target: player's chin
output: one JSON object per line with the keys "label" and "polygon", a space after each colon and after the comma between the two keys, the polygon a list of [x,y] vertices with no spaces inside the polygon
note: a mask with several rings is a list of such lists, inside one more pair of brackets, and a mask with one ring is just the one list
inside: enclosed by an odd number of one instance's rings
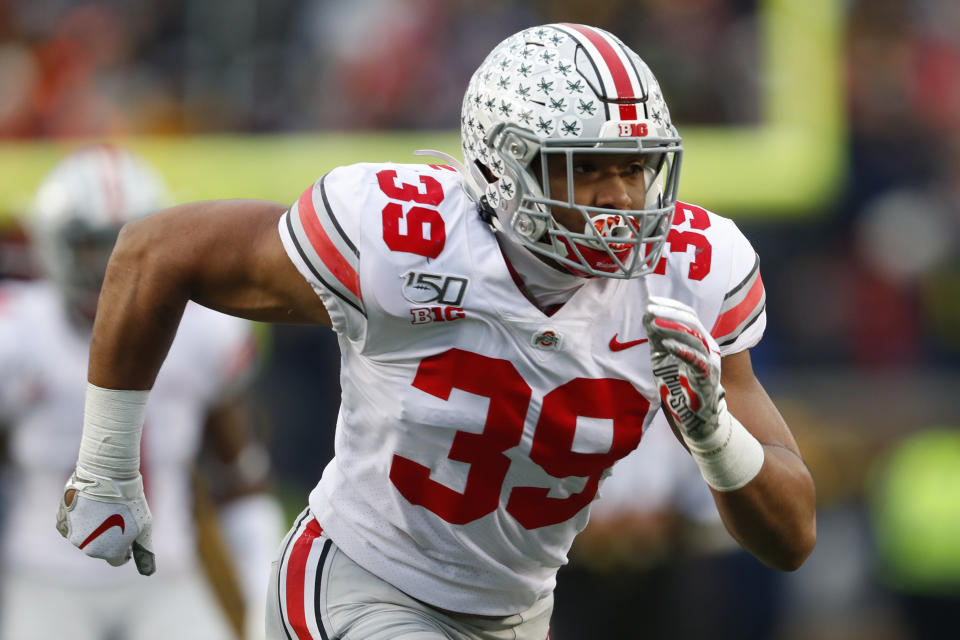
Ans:
{"label": "player's chin", "polygon": [[605,250],[588,246],[581,242],[575,240],[576,248],[571,247],[571,242],[566,238],[561,237],[560,241],[566,249],[566,258],[575,263],[584,263],[590,269],[597,273],[589,273],[579,269],[575,266],[568,264],[564,265],[565,269],[574,275],[585,278],[601,277],[605,274],[619,274],[622,270],[621,264],[625,265],[629,264],[632,247],[618,249],[614,248],[613,252],[616,260]]}

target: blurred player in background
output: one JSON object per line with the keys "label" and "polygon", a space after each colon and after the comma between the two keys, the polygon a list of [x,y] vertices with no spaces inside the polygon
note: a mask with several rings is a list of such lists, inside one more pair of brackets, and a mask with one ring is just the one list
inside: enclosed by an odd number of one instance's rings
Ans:
{"label": "blurred player in background", "polygon": [[193,638],[211,640],[234,638],[238,616],[232,611],[232,627],[202,574],[198,556],[193,494],[195,461],[205,441],[221,463],[205,481],[227,499],[220,512],[221,538],[231,549],[235,564],[225,570],[238,578],[249,626],[261,637],[269,561],[279,543],[283,525],[278,505],[264,490],[269,463],[265,450],[252,440],[244,398],[255,369],[257,349],[250,323],[189,304],[145,416],[152,429],[141,445],[143,485],[158,518],[152,540],[166,562],[154,580],[145,580],[131,567],[116,569],[87,561],[52,529],[47,503],[60,497],[63,481],[71,473],[78,445],[91,331],[107,260],[122,224],[164,206],[168,197],[158,176],[139,157],[107,145],[79,150],[62,161],[42,183],[26,226],[47,278],[29,282],[5,282],[0,289],[0,426],[7,441],[6,515],[2,535],[2,589],[0,627],[3,640],[55,639],[85,640]]}
{"label": "blurred player in background", "polygon": [[792,571],[811,553],[815,539],[814,487],[795,440],[754,374],[748,353],[765,328],[765,297],[757,255],[732,221],[676,200],[682,148],[657,82],[643,61],[612,34],[584,25],[554,24],[522,31],[497,46],[474,75],[465,94],[460,128],[466,166],[447,156],[448,165],[359,164],[335,169],[312,185],[292,207],[257,200],[184,204],[125,227],[109,265],[91,353],[84,430],[77,467],[59,503],[58,528],[78,547],[105,518],[123,519],[130,526],[106,531],[84,551],[119,565],[132,557],[143,574],[154,571],[150,513],[140,488],[138,455],[144,406],[188,300],[253,319],[332,325],[341,342],[341,399],[335,453],[274,564],[267,621],[269,638],[546,638],[556,579],[608,468],[635,448],[661,407],[698,465],[728,530],[748,550],[773,568]]}

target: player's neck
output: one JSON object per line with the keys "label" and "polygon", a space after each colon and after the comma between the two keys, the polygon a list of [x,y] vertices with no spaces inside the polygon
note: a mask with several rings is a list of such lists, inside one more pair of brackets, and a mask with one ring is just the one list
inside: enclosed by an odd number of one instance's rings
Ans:
{"label": "player's neck", "polygon": [[585,284],[586,280],[572,274],[562,272],[544,263],[528,250],[503,237],[502,233],[497,232],[496,236],[505,259],[522,282],[517,284],[530,301],[543,311],[554,310],[569,300],[577,290]]}

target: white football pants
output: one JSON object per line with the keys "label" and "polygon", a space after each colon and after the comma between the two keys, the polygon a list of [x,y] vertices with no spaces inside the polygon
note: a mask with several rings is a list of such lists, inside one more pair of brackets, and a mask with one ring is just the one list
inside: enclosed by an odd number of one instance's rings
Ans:
{"label": "white football pants", "polygon": [[325,534],[308,509],[297,520],[281,546],[280,556],[273,564],[270,586],[268,591],[266,637],[271,640],[544,640],[548,638],[553,596],[547,596],[522,613],[501,618],[467,615],[441,611],[412,598],[359,566],[349,558]]}

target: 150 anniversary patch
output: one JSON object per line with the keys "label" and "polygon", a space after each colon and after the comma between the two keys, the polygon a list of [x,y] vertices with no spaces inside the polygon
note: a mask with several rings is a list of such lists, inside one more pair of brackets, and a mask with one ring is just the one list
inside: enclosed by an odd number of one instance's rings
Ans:
{"label": "150 anniversary patch", "polygon": [[452,275],[431,273],[419,271],[410,271],[402,275],[404,282],[402,290],[403,297],[411,303],[420,304],[438,303],[442,305],[461,306],[464,297],[469,283],[468,278]]}

